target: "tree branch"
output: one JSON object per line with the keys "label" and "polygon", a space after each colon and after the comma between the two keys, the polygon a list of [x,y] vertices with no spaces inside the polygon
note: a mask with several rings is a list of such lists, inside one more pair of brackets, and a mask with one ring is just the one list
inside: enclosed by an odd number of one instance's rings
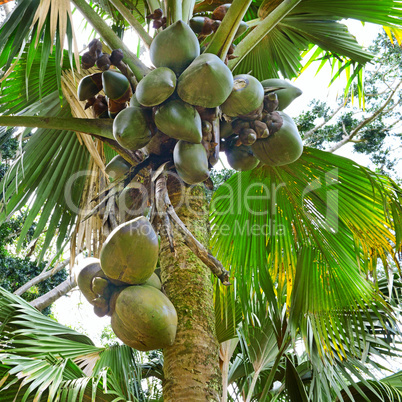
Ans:
{"label": "tree branch", "polygon": [[283,2],[277,7],[248,34],[237,46],[233,54],[236,58],[229,61],[228,66],[233,72],[235,68],[254,47],[277,25],[301,0],[283,0]]}
{"label": "tree branch", "polygon": [[348,100],[347,98],[344,103],[339,106],[329,117],[325,119],[323,123],[316,126],[312,129],[307,132],[303,137],[304,140],[308,140],[313,134],[324,126],[345,106]]}
{"label": "tree branch", "polygon": [[77,286],[75,278],[70,276],[68,279],[63,282],[53,289],[42,296],[29,303],[40,311],[41,311],[69,292],[72,289]]}
{"label": "tree branch", "polygon": [[113,119],[95,119],[67,118],[53,117],[31,116],[0,116],[0,126],[21,127],[25,127],[42,128],[73,131],[89,134],[93,134],[100,137],[114,140],[112,131]]}
{"label": "tree branch", "polygon": [[113,31],[97,13],[92,8],[85,0],[73,0],[73,2],[87,20],[105,41],[111,49],[120,49],[124,52],[124,57],[123,59],[132,70],[137,80],[141,80],[144,76],[150,72],[150,69],[135,56],[128,47]]}
{"label": "tree branch", "polygon": [[333,152],[337,150],[347,143],[356,136],[359,131],[374,120],[383,112],[386,107],[391,101],[394,95],[402,83],[400,80],[399,82],[392,91],[389,96],[382,105],[377,111],[367,118],[362,121],[350,134],[329,149],[328,152]]}
{"label": "tree branch", "polygon": [[70,258],[68,258],[68,259],[54,268],[54,269],[46,271],[35,277],[16,290],[15,289],[14,294],[20,296],[27,291],[33,286],[44,281],[63,269],[69,264],[70,260]]}
{"label": "tree branch", "polygon": [[150,45],[152,41],[152,37],[147,33],[143,27],[138,21],[132,14],[128,8],[124,6],[124,4],[119,0],[110,0],[110,1],[122,15],[143,41],[148,48],[149,48]]}
{"label": "tree branch", "polygon": [[163,213],[167,214],[173,223],[181,233],[185,243],[189,248],[211,271],[222,283],[222,284],[226,286],[230,285],[229,278],[229,272],[225,270],[221,262],[214,257],[192,234],[183,223],[177,215],[170,201],[167,190],[166,178],[162,173],[157,180],[157,187],[159,188],[158,195],[160,199],[159,208]]}

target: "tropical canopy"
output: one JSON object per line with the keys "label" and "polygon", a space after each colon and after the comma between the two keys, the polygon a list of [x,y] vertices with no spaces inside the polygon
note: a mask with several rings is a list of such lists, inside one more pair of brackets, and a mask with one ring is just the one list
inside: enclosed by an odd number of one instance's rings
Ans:
{"label": "tropical canopy", "polygon": [[[152,69],[140,59],[140,48],[148,49],[164,24],[154,11],[161,8],[167,27],[181,19],[186,23],[194,16],[208,16],[225,1],[204,0],[74,1],[19,0],[0,28],[0,143],[17,136],[21,151],[2,181],[0,220],[4,222],[28,204],[18,248],[34,222],[34,238],[41,238],[40,260],[50,246],[57,250],[57,259],[69,243],[72,262],[81,251],[97,257],[107,235],[128,217],[115,214],[115,200],[134,178],[155,191],[140,213],[154,220],[160,236],[159,264],[164,291],[176,308],[179,320],[175,344],[142,362],[140,353],[122,344],[100,349],[87,337],[48,319],[17,297],[0,289],[0,400],[22,400],[160,400],[171,401],[206,400],[361,401],[402,399],[402,387],[398,373],[379,381],[374,371],[386,369],[384,359],[397,357],[400,256],[402,249],[402,191],[394,181],[342,157],[307,147],[296,162],[282,166],[260,165],[253,170],[234,174],[210,196],[211,183],[181,188],[167,179],[172,156],[124,149],[111,135],[112,119],[96,119],[77,97],[77,85],[83,77],[98,71],[95,67],[83,70],[76,42],[78,31],[73,25],[72,10],[77,8],[102,42],[104,52],[121,49],[133,89]],[[383,25],[391,37],[400,38],[402,3],[396,0],[368,0],[364,2],[305,0],[234,0],[216,31],[209,35],[199,34],[201,52],[217,55],[236,74],[250,73],[260,81],[269,78],[296,78],[305,67],[315,62],[332,65],[333,79],[345,73],[349,86],[355,83],[362,97],[364,64],[374,60],[349,32],[343,20],[348,18]],[[104,167],[118,153],[133,166],[123,179],[110,183]],[[138,43],[124,43],[124,32],[132,29],[139,35]],[[247,30],[232,44],[241,21],[247,22]],[[185,203],[177,207],[177,199],[184,194]],[[304,55],[310,57],[303,68],[302,61]],[[154,378],[144,386],[142,378]]]}

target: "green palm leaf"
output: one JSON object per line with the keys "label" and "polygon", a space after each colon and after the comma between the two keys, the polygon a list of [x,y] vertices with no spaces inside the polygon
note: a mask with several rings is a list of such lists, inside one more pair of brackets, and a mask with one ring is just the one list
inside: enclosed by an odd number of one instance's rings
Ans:
{"label": "green palm leaf", "polygon": [[[33,135],[30,129],[25,129],[20,136],[24,139],[22,153],[0,184],[2,191],[2,200],[4,204],[0,213],[0,220],[5,220],[19,209],[30,199],[31,207],[26,217],[18,246],[20,246],[33,222],[37,221],[34,238],[38,237],[46,229],[46,235],[39,259],[43,257],[57,230],[58,234],[57,246],[60,250],[64,240],[68,237],[75,222],[84,183],[83,178],[77,180],[66,194],[65,185],[73,174],[86,169],[89,159],[89,153],[85,146],[80,143],[75,133],[70,131],[59,131],[48,129],[38,129]],[[57,57],[51,54],[48,58],[45,74],[42,74],[42,65],[43,47],[39,45],[38,50],[32,58],[29,80],[24,79],[31,53],[28,47],[22,56],[20,62],[4,83],[0,91],[0,113],[5,114],[36,115],[66,117],[72,117],[68,103],[64,98],[61,105],[55,77],[58,63]],[[68,66],[66,60],[63,69]]]}
{"label": "green palm leaf", "polygon": [[43,82],[50,53],[54,52],[56,73],[56,82],[61,92],[61,83],[60,79],[61,75],[64,43],[65,37],[67,34],[68,50],[68,59],[70,63],[70,68],[74,69],[74,64],[72,55],[74,43],[75,60],[75,64],[78,64],[78,52],[72,27],[72,18],[69,2],[46,2],[22,0],[9,16],[7,20],[0,29],[0,68],[6,76],[10,73],[9,68],[13,69],[12,62],[16,56],[24,51],[25,43],[29,43],[29,56],[27,60],[26,78],[28,81],[34,58],[38,51],[37,46],[40,38],[43,38],[43,45],[41,48],[42,58],[39,83],[41,89]]}
{"label": "green palm leaf", "polygon": [[359,64],[364,64],[373,57],[362,49],[354,37],[348,31],[347,27],[339,22],[342,18],[354,18],[359,20],[387,26],[397,26],[402,13],[398,2],[390,0],[379,2],[373,0],[363,3],[352,3],[342,0],[329,3],[316,0],[303,0],[287,15],[254,47],[255,43],[248,43],[247,36],[263,22],[257,19],[257,12],[250,10],[246,17],[254,28],[249,30],[243,39],[248,44],[243,46],[239,42],[239,48],[235,51],[235,55],[240,57],[229,62],[229,66],[237,73],[246,73],[250,71],[260,80],[272,77],[277,77],[279,71],[285,78],[292,78],[297,76],[301,69],[301,52],[310,49],[314,44],[318,47],[314,55],[313,59],[324,56],[332,65],[341,60],[341,67],[346,68],[353,62],[356,76],[360,68]]}
{"label": "green palm leaf", "polygon": [[123,400],[137,401],[145,396],[141,385],[143,366],[139,363],[142,358],[139,352],[124,345],[115,345],[107,348],[95,346],[89,338],[43,315],[22,299],[0,288],[0,346],[0,400],[11,401],[21,388],[20,395],[34,395],[41,392],[52,400],[81,400],[96,394],[96,401]]}
{"label": "green palm leaf", "polygon": [[328,326],[328,320],[335,320],[335,328],[340,327],[339,312],[357,310],[356,319],[361,321],[371,310],[381,319],[379,310],[390,311],[382,298],[376,295],[372,284],[363,277],[362,273],[375,276],[377,259],[381,258],[386,264],[390,257],[397,263],[396,252],[401,249],[401,192],[391,180],[377,175],[347,159],[320,151],[308,149],[296,163],[282,167],[262,167],[250,172],[238,173],[218,189],[213,198],[211,206],[212,237],[211,242],[215,255],[229,268],[242,286],[237,287],[244,312],[253,311],[250,295],[253,289],[259,289],[266,271],[275,279],[277,296],[285,295],[287,308],[292,308],[291,323],[294,333],[302,313],[311,321],[323,354],[332,348],[332,341],[347,343],[347,333],[340,333]]}

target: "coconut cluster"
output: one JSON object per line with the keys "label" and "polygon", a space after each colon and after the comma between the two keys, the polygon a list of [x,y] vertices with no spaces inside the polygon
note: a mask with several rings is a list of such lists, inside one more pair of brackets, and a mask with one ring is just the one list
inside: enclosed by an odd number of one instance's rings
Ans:
{"label": "coconut cluster", "polygon": [[102,248],[99,259],[89,258],[84,260],[77,278],[78,285],[84,296],[94,307],[95,314],[101,317],[107,315],[111,316],[111,326],[117,337],[129,346],[142,351],[147,351],[166,347],[173,344],[175,338],[177,326],[177,313],[169,299],[162,293],[160,280],[154,271],[157,263],[159,247],[157,236],[152,226],[146,218],[142,216],[125,223],[115,228],[107,238]]}
{"label": "coconut cluster", "polygon": [[[200,183],[208,178],[210,169],[217,163],[221,151],[225,152],[230,165],[237,170],[251,170],[260,163],[275,166],[292,163],[299,158],[304,148],[295,123],[283,110],[302,92],[287,81],[279,79],[269,79],[261,82],[249,74],[233,75],[225,62],[212,53],[200,53],[200,41],[205,42],[205,37],[214,31],[224,17],[229,5],[223,5],[216,9],[208,22],[208,17],[194,17],[188,25],[180,20],[159,32],[151,43],[149,56],[155,68],[133,88],[125,75],[115,70],[107,70],[84,78],[79,84],[78,95],[81,100],[98,98],[100,89],[104,90],[108,104],[104,113],[113,118],[113,135],[117,142],[126,149],[133,150],[144,148],[147,154],[157,153],[152,145],[163,141],[165,156],[171,154],[175,168],[181,179],[188,184]],[[214,29],[205,29],[206,25],[214,25]],[[241,36],[246,28],[238,28]],[[95,113],[99,118],[104,116]]]}

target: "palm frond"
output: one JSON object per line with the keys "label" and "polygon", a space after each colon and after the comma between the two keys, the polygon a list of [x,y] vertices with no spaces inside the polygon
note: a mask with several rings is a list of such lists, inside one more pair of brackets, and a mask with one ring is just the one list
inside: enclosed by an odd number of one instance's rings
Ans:
{"label": "palm frond", "polygon": [[55,66],[57,74],[54,76],[59,89],[61,89],[61,83],[60,79],[63,61],[63,50],[65,37],[67,36],[69,47],[68,54],[71,65],[70,68],[74,68],[72,54],[74,50],[75,57],[75,65],[79,67],[78,52],[74,32],[70,6],[70,2],[60,1],[36,1],[22,0],[9,16],[7,20],[0,29],[0,48],[1,52],[0,61],[0,71],[2,70],[3,79],[9,76],[15,66],[14,59],[19,53],[23,52],[26,42],[29,49],[28,53],[26,73],[26,79],[30,79],[30,71],[36,55],[38,51],[38,46],[39,38],[43,38],[41,53],[42,58],[39,85],[40,89],[42,87],[47,65],[49,55],[54,51],[56,62]]}
{"label": "palm frond", "polygon": [[361,322],[364,316],[369,317],[371,310],[381,320],[380,311],[390,311],[390,307],[375,291],[374,286],[362,274],[376,278],[376,264],[379,257],[386,265],[392,258],[397,265],[396,252],[401,250],[401,190],[389,179],[377,175],[347,159],[320,151],[308,149],[296,163],[282,167],[260,167],[251,172],[238,173],[218,189],[212,200],[211,209],[212,238],[211,243],[215,254],[232,272],[242,286],[237,287],[244,314],[253,310],[250,294],[261,287],[261,279],[268,271],[276,286],[276,293],[279,299],[285,294],[287,308],[292,310],[291,325],[298,325],[302,313],[315,329],[314,335],[319,337],[323,355],[327,353],[335,340],[340,344],[347,341],[347,334],[336,332],[336,328],[341,327],[340,314],[357,311],[356,319]]}

